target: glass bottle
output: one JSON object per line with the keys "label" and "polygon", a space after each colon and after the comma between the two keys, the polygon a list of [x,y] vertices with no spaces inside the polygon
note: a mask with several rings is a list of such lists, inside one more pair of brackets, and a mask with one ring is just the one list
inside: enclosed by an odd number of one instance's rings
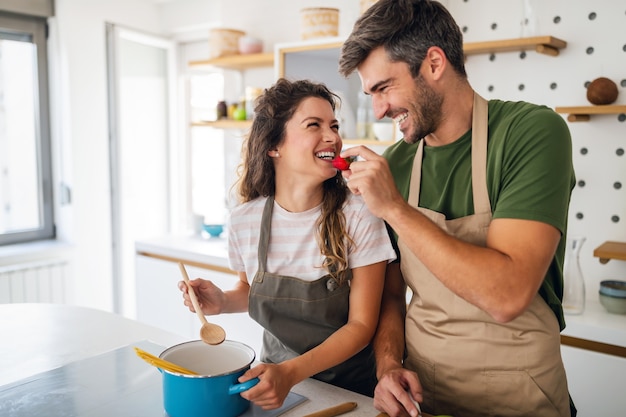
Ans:
{"label": "glass bottle", "polygon": [[359,139],[373,139],[373,134],[371,126],[373,121],[373,110],[372,105],[371,96],[367,95],[362,92],[359,92],[357,113],[356,134]]}
{"label": "glass bottle", "polygon": [[585,287],[584,280],[580,266],[579,259],[580,249],[587,238],[580,236],[573,236],[566,239],[567,244],[565,254],[563,272],[564,285],[563,300],[563,305],[564,313],[573,315],[582,314],[585,307]]}

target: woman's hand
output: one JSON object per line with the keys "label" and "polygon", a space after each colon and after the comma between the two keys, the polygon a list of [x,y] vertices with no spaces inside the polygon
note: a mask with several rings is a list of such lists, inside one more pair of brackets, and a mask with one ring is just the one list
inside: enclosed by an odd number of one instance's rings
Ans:
{"label": "woman's hand", "polygon": [[[222,313],[224,305],[226,301],[226,296],[224,292],[210,281],[198,278],[189,281],[189,283],[193,289],[199,302],[202,312],[206,315],[216,315]],[[194,308],[188,293],[188,288],[184,281],[178,282],[178,287],[183,294],[184,301],[184,305],[188,307],[191,312],[195,312]]]}
{"label": "woman's hand", "polygon": [[238,381],[242,383],[254,378],[258,377],[260,381],[252,388],[240,394],[244,398],[265,410],[275,409],[281,406],[295,383],[291,378],[292,372],[290,372],[287,365],[283,364],[260,364],[249,370],[240,377]]}

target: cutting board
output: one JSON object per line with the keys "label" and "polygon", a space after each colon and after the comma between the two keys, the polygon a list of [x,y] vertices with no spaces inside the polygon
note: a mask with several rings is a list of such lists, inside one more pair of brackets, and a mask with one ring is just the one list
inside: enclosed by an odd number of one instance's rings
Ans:
{"label": "cutting board", "polygon": [[[143,341],[130,346],[126,346],[103,354],[79,361],[0,387],[0,416],[27,417],[168,417],[163,408],[161,375],[157,369],[147,364],[135,355],[133,347],[137,346],[149,352],[160,352],[166,348],[150,342]],[[242,417],[276,417],[306,400],[307,398],[295,393],[290,393],[282,407],[275,410],[265,411],[253,405]]]}

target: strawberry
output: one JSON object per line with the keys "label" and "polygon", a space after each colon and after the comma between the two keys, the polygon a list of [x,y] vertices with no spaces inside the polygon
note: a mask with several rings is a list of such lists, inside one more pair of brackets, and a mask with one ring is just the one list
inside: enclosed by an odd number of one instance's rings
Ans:
{"label": "strawberry", "polygon": [[351,163],[356,159],[355,157],[351,157],[343,158],[341,156],[337,155],[332,161],[333,166],[337,169],[342,170],[348,170]]}

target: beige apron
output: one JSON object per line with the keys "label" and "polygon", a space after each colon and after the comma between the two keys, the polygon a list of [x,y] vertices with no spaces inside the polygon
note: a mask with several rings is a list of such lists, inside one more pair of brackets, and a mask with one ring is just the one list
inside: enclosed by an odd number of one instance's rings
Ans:
{"label": "beige apron", "polygon": [[[424,411],[434,414],[449,414],[457,417],[480,416],[570,416],[569,398],[565,374],[560,354],[560,331],[555,315],[538,293],[526,311],[520,316],[508,323],[498,323],[485,312],[456,295],[441,283],[400,240],[401,270],[413,294],[406,320],[407,368],[417,372],[424,391]],[[492,218],[486,178],[487,140],[487,102],[475,93],[472,129],[472,187],[475,214],[447,221],[443,214],[418,207],[423,149],[423,139],[419,144],[413,166],[408,202],[449,234],[472,244],[485,246],[487,231]]]}

